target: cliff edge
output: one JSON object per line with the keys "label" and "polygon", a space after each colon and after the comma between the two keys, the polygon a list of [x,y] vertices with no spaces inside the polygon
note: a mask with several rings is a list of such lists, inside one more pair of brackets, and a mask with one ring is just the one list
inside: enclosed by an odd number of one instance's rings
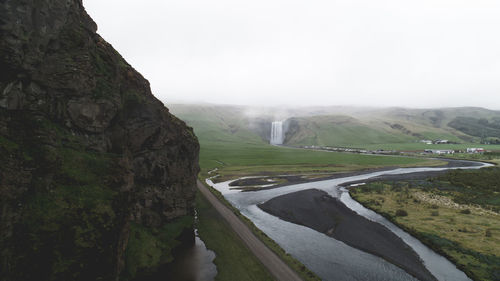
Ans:
{"label": "cliff edge", "polygon": [[123,59],[113,48],[96,33],[97,26],[84,10],[81,0],[8,0],[0,2],[0,280],[124,280],[133,278],[171,260],[170,252],[179,242],[175,240],[184,229],[192,227],[192,209],[194,200],[199,148],[198,141],[191,128],[171,114],[165,106],[152,95],[148,82]]}

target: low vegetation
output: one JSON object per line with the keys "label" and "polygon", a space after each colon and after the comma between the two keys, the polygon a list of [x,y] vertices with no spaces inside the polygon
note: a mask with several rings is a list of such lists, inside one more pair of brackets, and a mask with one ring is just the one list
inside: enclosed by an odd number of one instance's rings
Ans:
{"label": "low vegetation", "polygon": [[500,118],[498,117],[492,118],[492,121],[485,118],[461,117],[457,117],[449,123],[449,126],[465,133],[472,136],[480,137],[484,140],[486,137],[495,138],[498,142],[498,138],[500,138]]}
{"label": "low vegetation", "polygon": [[[500,212],[500,185],[499,181],[500,177],[500,167],[494,167],[490,168],[485,168],[480,170],[462,171],[459,170],[451,171],[437,179],[438,183],[443,182],[445,183],[441,183],[443,190],[447,190],[456,191],[451,195],[454,201],[460,204],[475,204],[494,211],[496,212]],[[449,182],[449,186],[445,184]]]}
{"label": "low vegetation", "polygon": [[[364,205],[378,212],[408,231],[438,252],[446,256],[468,275],[475,280],[500,280],[500,192],[499,188],[500,168],[495,167],[476,170],[461,170],[451,171],[445,175],[428,181],[390,182],[376,182],[351,189],[351,195]],[[401,215],[404,210],[407,216]]]}
{"label": "low vegetation", "polygon": [[[32,255],[20,258],[18,262],[27,266],[31,264],[33,271],[37,272],[42,276],[50,276],[55,279],[59,278],[76,280],[85,278],[86,266],[95,272],[105,272],[105,267],[112,266],[112,234],[117,228],[117,215],[112,206],[117,197],[117,192],[105,186],[105,181],[109,179],[109,173],[113,172],[114,156],[108,155],[78,151],[67,148],[53,148],[39,151],[40,156],[35,152],[29,155],[35,158],[44,157],[49,165],[58,165],[57,173],[53,174],[48,188],[47,179],[42,177],[38,178],[33,185],[38,188],[29,194],[21,208],[25,218],[21,227],[25,229],[26,237],[18,237],[23,243],[17,246],[17,250],[31,248],[24,251],[32,253]],[[96,260],[96,257],[109,257],[109,259]],[[47,264],[39,263],[46,260]]]}
{"label": "low vegetation", "polygon": [[181,242],[176,239],[180,236],[182,232],[189,228],[192,231],[194,220],[193,216],[184,216],[173,221],[158,228],[148,228],[135,223],[131,223],[131,228],[126,253],[126,272],[122,273],[124,278],[136,277],[136,279],[140,279],[140,273],[147,275],[149,270],[154,269],[159,265],[168,263],[173,260],[173,251]]}

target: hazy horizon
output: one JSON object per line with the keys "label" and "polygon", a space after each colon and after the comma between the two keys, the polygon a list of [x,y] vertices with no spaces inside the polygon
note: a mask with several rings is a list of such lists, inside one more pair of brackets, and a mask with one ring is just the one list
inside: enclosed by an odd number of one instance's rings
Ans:
{"label": "hazy horizon", "polygon": [[408,106],[400,105],[402,106],[396,105],[393,106],[389,105],[372,105],[374,106],[366,105],[344,104],[338,104],[316,105],[313,104],[309,105],[265,105],[247,104],[225,103],[201,102],[181,101],[163,100],[159,99],[168,107],[170,105],[210,106],[244,107],[271,108],[278,108],[278,107],[286,109],[315,108],[323,108],[338,107],[366,109],[379,109],[400,108],[404,109],[427,110],[449,109],[460,108],[479,108],[494,111],[500,111],[500,109],[496,109],[484,106],[470,106],[466,105],[462,106],[447,106],[425,107],[427,106],[417,107]]}
{"label": "hazy horizon", "polygon": [[461,107],[479,107],[500,110],[500,37],[495,35],[500,27],[500,2],[491,0],[474,1],[428,0],[415,2],[390,0],[288,1],[283,0],[240,2],[225,0],[207,1],[152,1],[84,0],[84,5],[99,27],[98,32],[120,52],[124,58],[150,81],[154,96],[167,103],[202,103],[269,106],[316,106],[321,105],[426,108]]}

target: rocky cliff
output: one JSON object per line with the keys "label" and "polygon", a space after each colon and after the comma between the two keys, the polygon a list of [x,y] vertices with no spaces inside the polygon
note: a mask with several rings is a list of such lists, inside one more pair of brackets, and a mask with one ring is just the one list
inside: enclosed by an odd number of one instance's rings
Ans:
{"label": "rocky cliff", "polygon": [[0,280],[126,280],[150,270],[171,258],[170,253],[183,229],[192,227],[192,208],[197,171],[199,146],[191,128],[171,114],[165,106],[152,95],[148,82],[123,59],[113,48],[96,33],[97,26],[84,10],[81,0],[0,0],[0,269]]}

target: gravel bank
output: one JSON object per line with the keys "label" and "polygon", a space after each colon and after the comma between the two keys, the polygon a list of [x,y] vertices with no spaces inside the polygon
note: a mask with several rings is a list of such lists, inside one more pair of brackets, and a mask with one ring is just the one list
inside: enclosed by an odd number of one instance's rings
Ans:
{"label": "gravel bank", "polygon": [[432,275],[425,267],[416,253],[398,237],[385,227],[377,223],[368,220],[360,216],[336,199],[331,197],[325,192],[315,189],[311,189],[279,196],[259,205],[261,209],[284,220],[309,227],[330,236],[351,246],[383,258],[392,263],[402,268],[410,274],[421,280],[436,280]]}

